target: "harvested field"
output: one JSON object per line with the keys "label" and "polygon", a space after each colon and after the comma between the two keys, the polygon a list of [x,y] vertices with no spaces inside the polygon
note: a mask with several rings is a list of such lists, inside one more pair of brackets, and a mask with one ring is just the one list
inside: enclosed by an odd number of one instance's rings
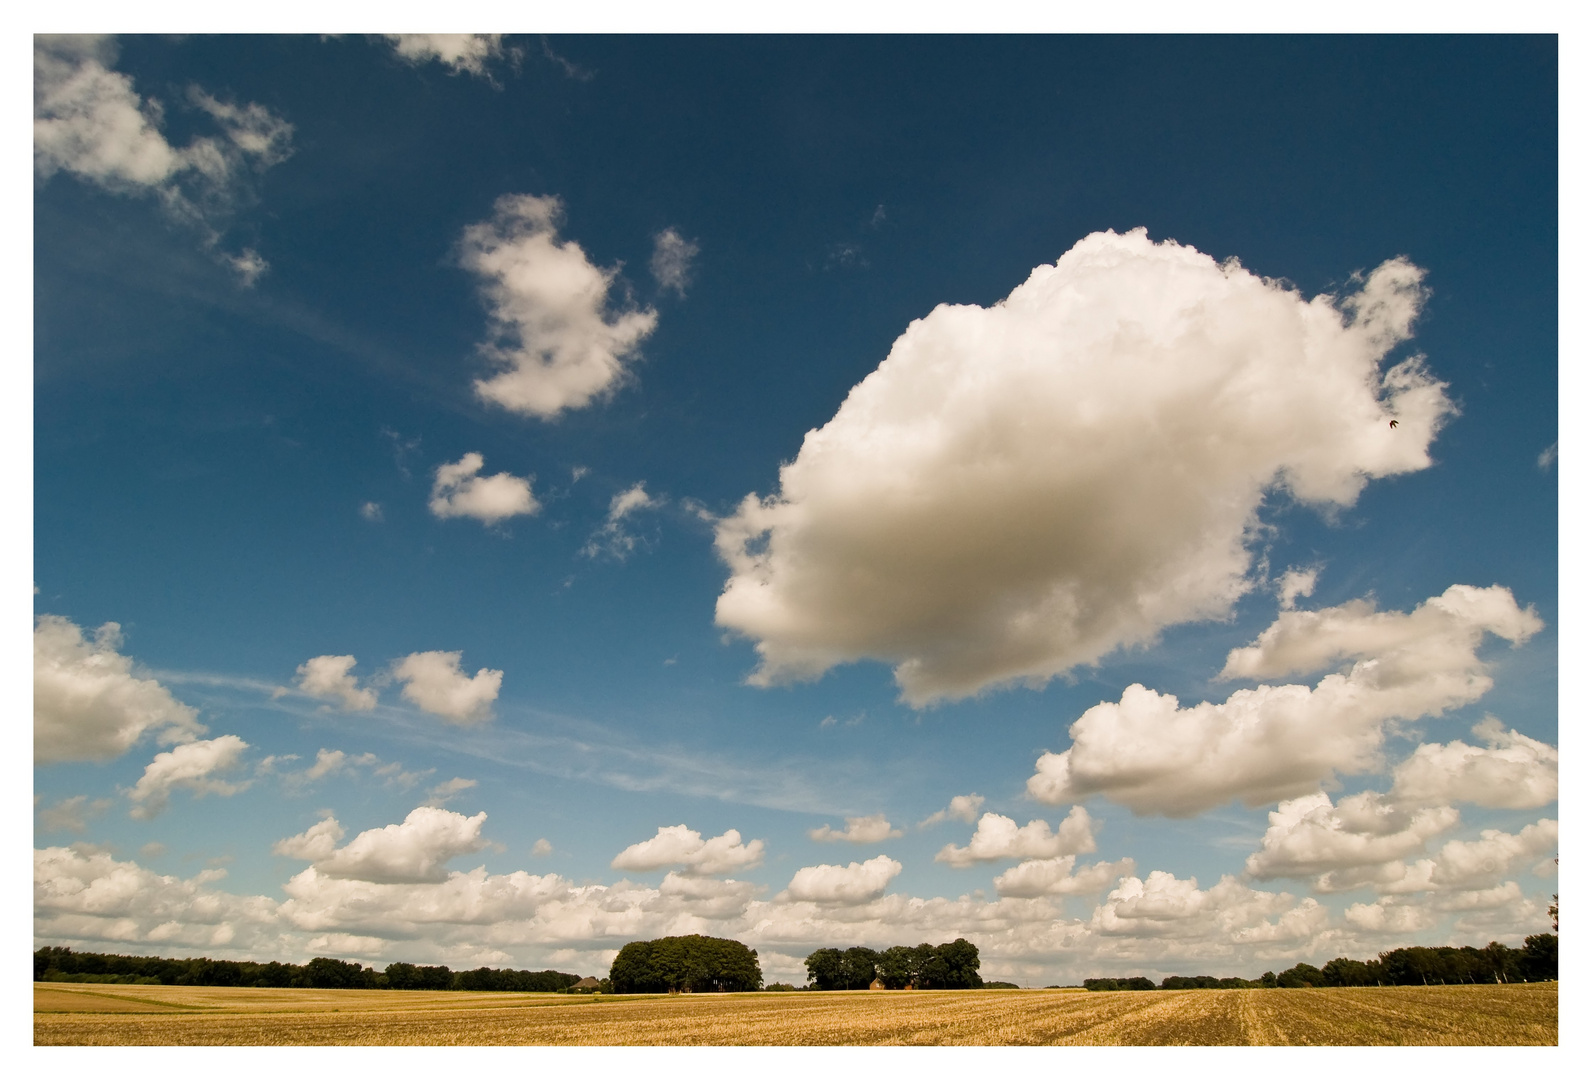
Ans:
{"label": "harvested field", "polygon": [[1126,992],[1010,991],[800,993],[589,998],[550,994],[279,990],[203,987],[123,986],[35,983],[35,1045],[1553,1045],[1557,1043],[1557,983],[1479,986]]}

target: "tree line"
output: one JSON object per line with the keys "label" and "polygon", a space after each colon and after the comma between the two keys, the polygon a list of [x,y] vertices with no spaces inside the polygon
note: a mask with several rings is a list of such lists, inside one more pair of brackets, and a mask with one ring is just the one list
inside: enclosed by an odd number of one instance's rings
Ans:
{"label": "tree line", "polygon": [[740,992],[762,989],[763,978],[756,952],[737,941],[700,935],[684,935],[628,943],[620,949],[613,962],[604,988],[616,993],[715,992]]}
{"label": "tree line", "polygon": [[1521,948],[1511,948],[1494,941],[1485,947],[1415,946],[1381,952],[1375,960],[1361,961],[1338,957],[1319,968],[1304,962],[1282,972],[1265,972],[1256,980],[1207,976],[1168,976],[1158,985],[1145,977],[1084,979],[1082,986],[1092,991],[1218,988],[1290,988],[1395,985],[1447,985],[1473,983],[1534,982],[1558,979],[1557,934],[1542,934],[1526,937]]}
{"label": "tree line", "polygon": [[977,988],[984,985],[978,970],[980,964],[977,946],[959,937],[953,942],[938,945],[894,946],[880,952],[861,946],[846,949],[820,948],[805,959],[810,987],[819,990],[842,990],[867,989],[876,978],[888,989],[960,989]]}
{"label": "tree line", "polygon": [[562,972],[482,968],[456,972],[445,966],[423,966],[404,963],[391,963],[382,971],[341,960],[318,956],[305,964],[264,963],[200,958],[175,959],[81,952],[62,947],[43,947],[34,953],[34,981],[41,981],[298,988],[547,992],[564,992],[582,977]]}

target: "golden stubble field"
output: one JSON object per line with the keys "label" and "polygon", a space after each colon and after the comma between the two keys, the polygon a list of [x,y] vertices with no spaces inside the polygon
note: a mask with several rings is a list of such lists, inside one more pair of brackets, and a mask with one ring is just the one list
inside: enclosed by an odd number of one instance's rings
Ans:
{"label": "golden stubble field", "polygon": [[819,992],[588,998],[540,994],[293,990],[35,983],[35,1045],[1318,1045],[1556,1045],[1558,1038],[1557,983],[1487,986],[1125,992],[1027,991]]}

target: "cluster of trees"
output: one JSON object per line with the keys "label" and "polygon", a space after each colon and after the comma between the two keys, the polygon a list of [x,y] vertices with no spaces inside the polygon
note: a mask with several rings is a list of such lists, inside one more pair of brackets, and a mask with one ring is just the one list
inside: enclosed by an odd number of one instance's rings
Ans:
{"label": "cluster of trees", "polygon": [[687,935],[627,943],[619,952],[611,965],[608,982],[614,993],[703,992],[733,992],[758,990],[762,987],[763,979],[756,952],[738,941],[695,935]]}
{"label": "cluster of trees", "polygon": [[382,971],[333,958],[317,957],[302,965],[198,958],[179,959],[80,952],[60,947],[45,947],[34,952],[34,981],[97,982],[222,986],[542,992],[562,992],[580,980],[580,976],[550,970],[535,972],[522,970],[481,968],[455,972],[444,966],[421,966],[395,962]]}
{"label": "cluster of trees", "polygon": [[[1278,973],[1268,971],[1255,980],[1206,976],[1171,976],[1162,980],[1159,989],[1228,988],[1289,988],[1390,985],[1437,985],[1470,983],[1547,981],[1558,979],[1556,933],[1528,936],[1518,950],[1493,941],[1485,947],[1407,947],[1381,953],[1376,960],[1360,961],[1337,957],[1319,968],[1304,962]],[[1083,986],[1089,990],[1152,990],[1158,988],[1149,978],[1141,976],[1124,979],[1084,979]]]}
{"label": "cluster of trees", "polygon": [[959,937],[953,942],[938,945],[895,946],[879,952],[863,947],[854,947],[843,951],[833,948],[818,949],[805,959],[811,987],[820,990],[867,989],[877,977],[888,989],[958,989],[977,988],[984,985],[978,971],[979,962],[978,947]]}

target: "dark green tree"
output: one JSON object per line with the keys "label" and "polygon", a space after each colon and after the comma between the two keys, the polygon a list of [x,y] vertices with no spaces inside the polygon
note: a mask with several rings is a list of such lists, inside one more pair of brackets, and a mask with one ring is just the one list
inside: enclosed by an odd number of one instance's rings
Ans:
{"label": "dark green tree", "polygon": [[1558,936],[1554,934],[1540,934],[1526,937],[1520,966],[1526,979],[1530,981],[1558,980],[1557,955]]}
{"label": "dark green tree", "polygon": [[1374,975],[1370,967],[1363,962],[1340,957],[1330,961],[1320,969],[1326,986],[1351,987],[1376,985]]}
{"label": "dark green tree", "polygon": [[1326,980],[1321,970],[1311,965],[1301,962],[1294,967],[1277,974],[1277,987],[1288,988],[1320,987],[1326,985]]}
{"label": "dark green tree", "polygon": [[304,966],[309,986],[322,989],[371,988],[374,972],[357,964],[331,958],[317,957]]}
{"label": "dark green tree", "polygon": [[859,945],[848,949],[843,952],[840,967],[840,980],[842,989],[868,989],[877,974],[877,962],[880,955],[873,950]]}
{"label": "dark green tree", "polygon": [[941,989],[945,987],[949,972],[949,968],[938,948],[927,943],[922,943],[914,948],[915,976],[913,985],[918,989]]}
{"label": "dark green tree", "polygon": [[952,942],[939,946],[937,951],[946,968],[943,985],[948,989],[961,989],[978,988],[983,984],[978,968],[980,963],[977,947],[964,939],[959,938]]}
{"label": "dark green tree", "polygon": [[749,991],[761,988],[763,980],[756,953],[738,941],[695,935],[628,943],[622,948],[611,966],[609,980],[615,993],[651,993],[672,991],[717,992]]}
{"label": "dark green tree", "polygon": [[810,954],[805,961],[810,986],[818,990],[834,990],[840,988],[842,959],[843,955],[838,948],[821,948]]}
{"label": "dark green tree", "polygon": [[918,975],[915,950],[910,946],[891,946],[879,954],[876,964],[877,975],[887,988],[894,990],[902,989],[909,985],[914,985]]}

